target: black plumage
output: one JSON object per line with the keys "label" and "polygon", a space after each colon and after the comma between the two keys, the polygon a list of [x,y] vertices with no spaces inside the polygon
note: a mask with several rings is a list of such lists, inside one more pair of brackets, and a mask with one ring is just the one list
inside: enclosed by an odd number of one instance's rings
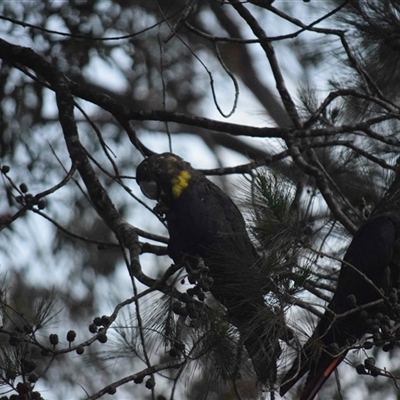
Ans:
{"label": "black plumage", "polygon": [[265,383],[275,379],[276,369],[276,361],[280,354],[279,337],[284,335],[280,316],[276,315],[274,311],[266,305],[264,298],[266,277],[261,275],[260,259],[247,233],[243,216],[228,195],[217,186],[179,157],[170,153],[150,156],[138,166],[136,179],[146,196],[158,200],[157,210],[162,210],[165,216],[170,236],[168,253],[175,263],[185,262],[185,256],[199,256],[204,260],[204,264],[209,268],[208,275],[214,281],[210,289],[212,294],[227,310],[227,319],[239,330],[242,341],[251,359],[259,381]]}
{"label": "black plumage", "polygon": [[[367,305],[383,299],[383,295],[388,295],[393,288],[398,288],[399,278],[400,244],[400,178],[397,176],[381,203],[376,207],[371,216],[357,231],[345,255],[338,279],[336,290],[327,310],[319,322],[309,341],[304,346],[302,351],[282,380],[280,392],[282,396],[303,376],[309,372],[300,400],[312,400],[337,366],[342,362],[350,348],[367,333],[369,326],[365,313],[372,317],[381,310],[392,318],[396,318],[396,311],[386,301],[371,307],[365,307],[364,315],[359,307]],[[354,300],[357,306],[355,309]]]}

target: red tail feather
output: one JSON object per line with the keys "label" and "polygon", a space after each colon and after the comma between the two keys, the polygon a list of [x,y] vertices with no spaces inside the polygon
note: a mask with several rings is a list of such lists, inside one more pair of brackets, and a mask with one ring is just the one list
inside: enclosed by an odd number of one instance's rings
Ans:
{"label": "red tail feather", "polygon": [[326,368],[319,370],[321,371],[316,371],[316,375],[308,378],[303,392],[299,400],[313,400],[316,395],[319,391],[323,385],[332,373],[345,357],[345,353],[333,359]]}

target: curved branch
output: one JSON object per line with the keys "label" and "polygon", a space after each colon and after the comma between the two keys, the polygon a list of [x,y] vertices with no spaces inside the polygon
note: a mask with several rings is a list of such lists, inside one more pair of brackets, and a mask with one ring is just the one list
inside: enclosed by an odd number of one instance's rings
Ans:
{"label": "curved branch", "polygon": [[246,9],[240,1],[234,0],[230,0],[231,4],[252,30],[255,36],[260,39],[260,44],[266,55],[270,64],[275,80],[277,89],[285,108],[289,115],[294,126],[299,129],[302,125],[301,120],[294,102],[291,97],[288,91],[278,62],[272,45],[264,31],[252,14]]}
{"label": "curved branch", "polygon": [[350,233],[355,234],[357,228],[351,220],[346,215],[342,210],[340,205],[330,189],[329,184],[323,172],[318,168],[312,165],[305,160],[298,146],[295,142],[292,137],[288,136],[286,143],[295,163],[306,173],[314,177],[318,187],[329,208],[335,216]]}
{"label": "curved branch", "polygon": [[126,222],[117,210],[97,176],[89,160],[86,150],[80,142],[77,126],[74,117],[74,101],[73,94],[70,89],[70,81],[56,68],[35,53],[32,49],[12,45],[0,39],[0,57],[9,61],[21,63],[46,79],[50,84],[56,95],[56,100],[59,112],[59,119],[63,132],[68,151],[73,164],[78,170],[87,189],[91,202],[98,214],[123,244],[125,248],[129,248],[132,268],[139,280],[148,287],[155,286],[156,281],[143,274],[139,261],[140,249],[138,234],[133,226]]}

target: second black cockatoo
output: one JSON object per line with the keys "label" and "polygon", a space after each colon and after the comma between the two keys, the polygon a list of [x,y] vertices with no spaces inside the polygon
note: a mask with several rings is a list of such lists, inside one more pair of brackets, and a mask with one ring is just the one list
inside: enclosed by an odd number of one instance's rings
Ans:
{"label": "second black cockatoo", "polygon": [[265,302],[264,298],[266,278],[261,276],[260,259],[248,235],[242,214],[227,194],[181,158],[171,153],[165,153],[148,157],[138,166],[136,180],[145,196],[158,201],[157,210],[164,212],[170,237],[168,247],[168,254],[176,264],[184,262],[186,256],[200,256],[209,270],[207,275],[212,278],[211,294],[227,309],[227,320],[238,329],[243,343],[250,357],[258,379],[261,383],[272,382],[276,372],[276,361],[280,354],[279,338],[286,334],[281,322],[283,317],[277,315]]}
{"label": "second black cockatoo", "polygon": [[369,323],[376,313],[381,310],[388,314],[393,314],[393,309],[385,302],[362,311],[358,306],[364,306],[383,299],[383,295],[388,295],[392,289],[399,287],[400,241],[400,177],[398,173],[395,179],[382,201],[375,209],[368,220],[357,231],[346,253],[340,272],[336,289],[327,310],[319,322],[315,330],[290,369],[282,379],[280,392],[283,396],[299,379],[309,372],[300,400],[312,400],[337,366],[343,361],[349,349],[369,331]]}

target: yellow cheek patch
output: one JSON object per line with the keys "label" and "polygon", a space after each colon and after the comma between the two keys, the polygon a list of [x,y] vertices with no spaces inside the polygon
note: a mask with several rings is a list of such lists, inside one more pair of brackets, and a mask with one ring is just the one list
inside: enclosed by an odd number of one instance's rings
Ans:
{"label": "yellow cheek patch", "polygon": [[179,175],[172,179],[172,193],[174,197],[174,198],[178,198],[181,194],[184,189],[189,185],[189,182],[191,178],[191,174],[188,171],[184,170],[179,173]]}

